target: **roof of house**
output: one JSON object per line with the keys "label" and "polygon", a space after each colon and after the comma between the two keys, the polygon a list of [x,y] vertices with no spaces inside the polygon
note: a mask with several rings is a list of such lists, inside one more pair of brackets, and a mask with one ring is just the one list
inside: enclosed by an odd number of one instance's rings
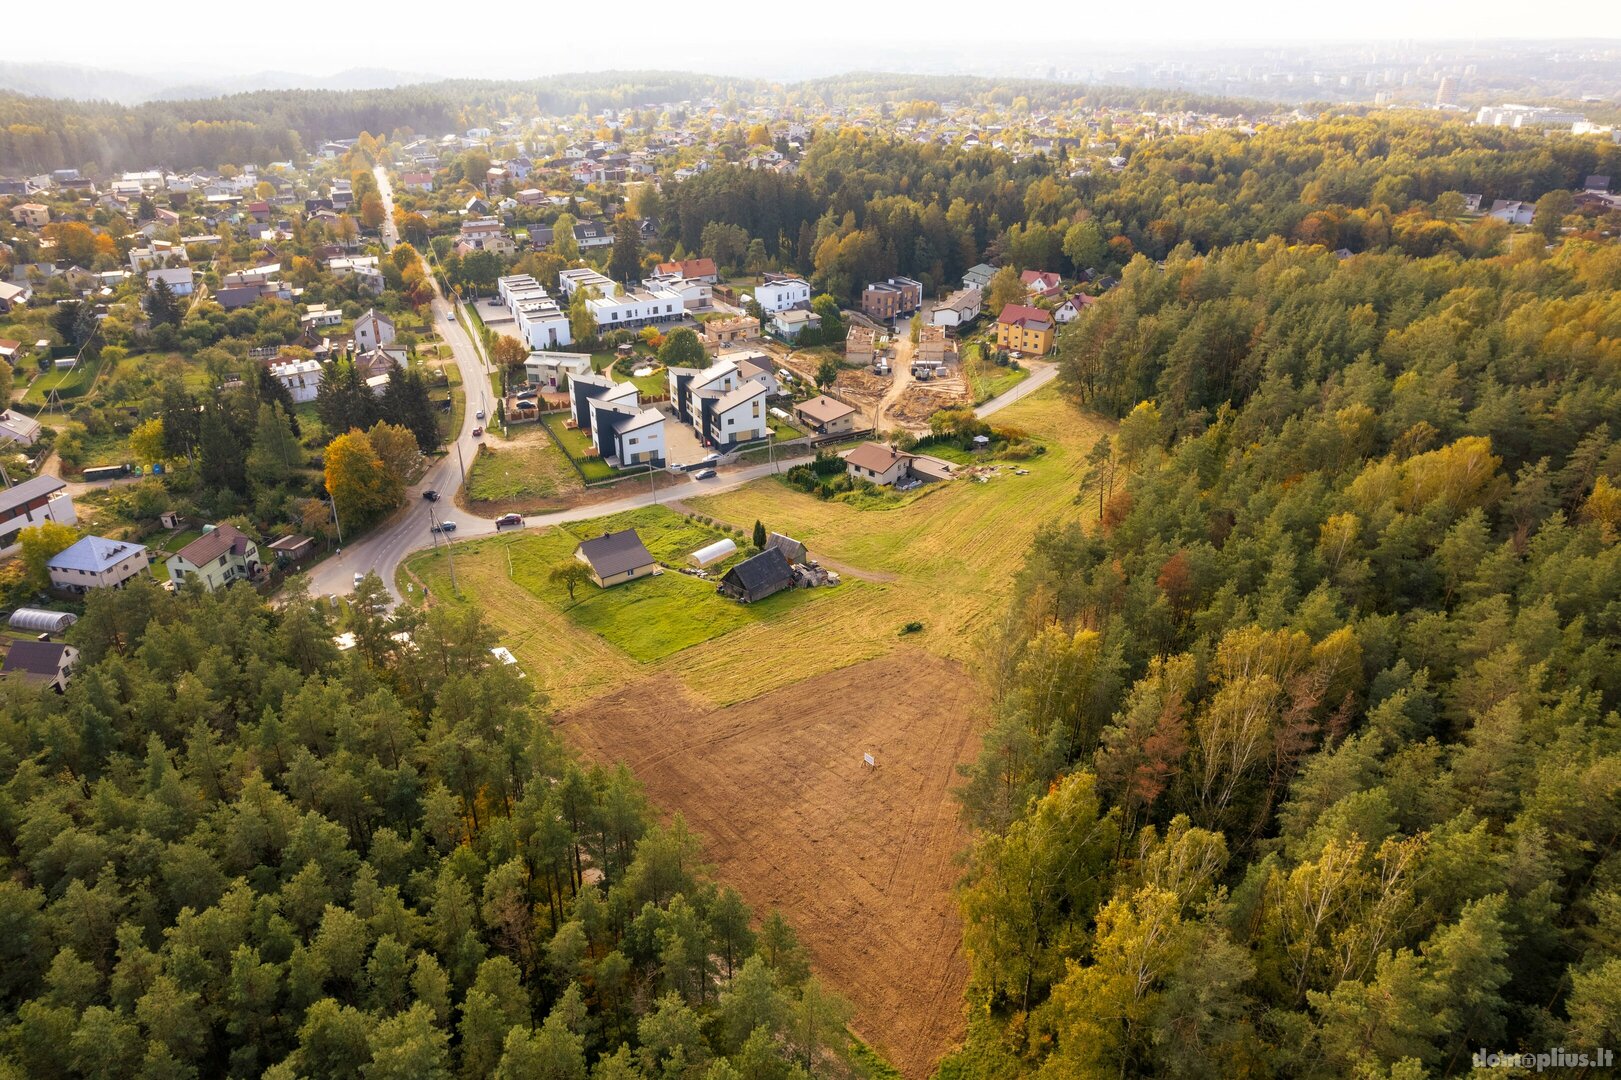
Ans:
{"label": "roof of house", "polygon": [[766,585],[791,582],[793,575],[791,564],[781,549],[773,547],[765,550],[734,566],[723,576],[723,580],[736,585],[749,592]]}
{"label": "roof of house", "polygon": [[201,567],[229,552],[238,555],[244,554],[252,542],[244,533],[230,525],[219,525],[179,550],[175,555],[194,566]]}
{"label": "roof of house", "polygon": [[311,544],[315,541],[311,537],[300,534],[292,534],[273,541],[268,545],[271,550],[282,552],[288,552],[295,551],[307,544]]}
{"label": "roof of house", "polygon": [[804,309],[795,308],[777,312],[772,315],[775,320],[785,323],[809,323],[813,322],[820,323],[820,316]]}
{"label": "roof of house", "polygon": [[37,498],[50,495],[65,488],[66,484],[58,477],[41,475],[22,482],[7,489],[0,490],[0,513],[19,507]]}
{"label": "roof of house", "polygon": [[898,462],[911,460],[911,455],[900,452],[887,445],[874,442],[864,442],[846,455],[846,463],[879,473],[885,472]]}
{"label": "roof of house", "polygon": [[818,423],[825,423],[836,420],[855,412],[854,408],[842,402],[824,395],[819,395],[798,405],[795,410],[801,415]]}
{"label": "roof of house", "polygon": [[71,646],[61,642],[45,642],[26,640],[16,640],[11,645],[0,668],[0,673],[17,673],[54,678],[60,673],[64,654]]}
{"label": "roof of house", "polygon": [[751,380],[746,380],[737,387],[721,396],[716,402],[714,407],[717,414],[723,413],[746,403],[765,394],[765,387],[758,383]]}
{"label": "roof of house", "polygon": [[1050,289],[1057,286],[1061,279],[1057,273],[1032,270],[1027,270],[1021,273],[1021,283],[1028,285],[1040,285],[1044,288]]}
{"label": "roof of house", "polygon": [[[0,427],[24,437],[31,437],[40,429],[41,425],[36,419],[17,412],[8,410],[0,413]],[[41,477],[35,479],[45,479]]]}
{"label": "roof of house", "polygon": [[686,278],[693,278],[709,276],[718,276],[715,261],[709,257],[659,263],[656,269],[659,274],[677,274]]}
{"label": "roof of house", "polygon": [[1018,324],[1029,327],[1033,324],[1035,328],[1050,328],[1053,321],[1051,313],[1037,307],[1015,304],[1008,304],[1003,309],[997,321],[1007,324]]}
{"label": "roof of house", "polygon": [[91,573],[102,573],[138,552],[144,558],[147,549],[142,545],[92,535],[84,537],[49,559],[47,565],[49,569],[80,570]]}
{"label": "roof of house", "polygon": [[612,576],[653,564],[654,560],[643,544],[634,528],[628,528],[617,532],[610,533],[579,543],[577,550],[590,564],[600,577]]}

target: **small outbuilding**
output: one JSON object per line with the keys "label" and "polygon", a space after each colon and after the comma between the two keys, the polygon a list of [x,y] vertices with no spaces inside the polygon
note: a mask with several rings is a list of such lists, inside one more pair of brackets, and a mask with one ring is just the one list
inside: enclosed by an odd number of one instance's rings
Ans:
{"label": "small outbuilding", "polygon": [[582,542],[576,548],[575,557],[589,568],[593,581],[600,587],[607,587],[651,575],[655,569],[655,562],[634,529],[625,529]]}
{"label": "small outbuilding", "polygon": [[746,603],[757,601],[794,585],[793,569],[786,555],[779,548],[768,548],[760,553],[736,565],[722,577],[718,590],[721,594]]}
{"label": "small outbuilding", "polygon": [[8,620],[9,626],[14,629],[37,633],[62,634],[78,620],[74,613],[37,608],[21,607],[12,612]]}
{"label": "small outbuilding", "polygon": [[691,564],[697,567],[705,567],[721,561],[735,553],[737,549],[735,542],[729,538],[723,538],[701,548],[689,555],[688,559]]}

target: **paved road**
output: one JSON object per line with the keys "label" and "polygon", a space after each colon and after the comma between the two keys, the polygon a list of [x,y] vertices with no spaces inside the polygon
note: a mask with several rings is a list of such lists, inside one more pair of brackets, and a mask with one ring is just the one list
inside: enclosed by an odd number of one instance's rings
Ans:
{"label": "paved road", "polygon": [[984,418],[1036,391],[1053,381],[1058,375],[1057,364],[1034,361],[1024,361],[1032,373],[1030,377],[1008,391],[984,403],[976,408],[975,415],[980,418]]}
{"label": "paved road", "polygon": [[[467,400],[463,426],[448,453],[433,464],[420,482],[408,491],[408,505],[362,539],[314,568],[311,573],[311,592],[344,594],[352,590],[355,574],[375,570],[393,593],[395,568],[411,552],[430,545],[435,539],[430,529],[430,513],[457,519],[460,536],[494,530],[494,523],[469,519],[451,506],[450,497],[463,483],[462,465],[472,465],[480,440],[471,434],[473,428],[484,426],[475,413],[488,405],[488,368],[434,281],[433,320],[438,333],[451,345]],[[399,241],[393,219],[392,189],[386,170],[379,166],[375,173],[385,209],[383,239],[390,249]],[[421,498],[422,491],[432,488],[446,496],[442,502],[430,503]]]}

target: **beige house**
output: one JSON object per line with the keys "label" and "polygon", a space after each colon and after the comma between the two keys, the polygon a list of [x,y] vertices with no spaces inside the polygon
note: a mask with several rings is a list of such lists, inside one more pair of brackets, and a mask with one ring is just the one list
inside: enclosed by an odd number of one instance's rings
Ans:
{"label": "beige house", "polygon": [[115,588],[146,573],[150,562],[147,549],[144,545],[91,535],[82,538],[47,561],[47,568],[52,586],[70,592],[85,593],[92,589]]}
{"label": "beige house", "polygon": [[0,676],[12,676],[38,686],[48,687],[60,693],[66,690],[79,654],[74,646],[59,642],[18,640],[12,642],[0,667]]}
{"label": "beige house", "polygon": [[49,209],[45,205],[36,203],[24,203],[13,208],[11,212],[12,219],[15,223],[32,228],[41,228],[50,222],[51,218]]}
{"label": "beige house", "polygon": [[866,442],[857,447],[846,456],[847,473],[854,478],[863,479],[880,486],[890,486],[906,476],[913,457],[890,446],[873,442]]}
{"label": "beige house", "polygon": [[795,406],[794,410],[797,417],[817,435],[826,435],[849,433],[855,429],[857,412],[853,407],[825,395],[819,395]]}
{"label": "beige house", "polygon": [[579,543],[575,552],[576,559],[587,566],[595,583],[604,588],[651,575],[657,566],[634,529],[626,529]]}
{"label": "beige house", "polygon": [[210,526],[203,536],[187,545],[169,559],[166,564],[171,580],[180,585],[194,576],[211,592],[235,581],[249,579],[259,570],[260,560],[256,544],[241,531],[229,525]]}

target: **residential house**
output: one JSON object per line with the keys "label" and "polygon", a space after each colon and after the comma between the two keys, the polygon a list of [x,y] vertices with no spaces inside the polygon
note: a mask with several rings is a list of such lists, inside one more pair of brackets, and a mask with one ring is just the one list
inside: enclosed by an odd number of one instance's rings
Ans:
{"label": "residential house", "polygon": [[159,281],[164,282],[176,297],[190,296],[194,290],[194,273],[188,265],[170,268],[156,268],[146,271],[147,288],[155,288]]}
{"label": "residential house", "polygon": [[606,588],[653,574],[657,565],[633,528],[606,534],[580,543],[575,550],[575,558],[587,566],[594,582],[600,587]]}
{"label": "residential house", "polygon": [[735,364],[742,379],[746,381],[754,382],[764,387],[768,396],[776,396],[782,392],[773,358],[769,354],[753,350],[729,350],[718,354],[717,362],[730,362]]}
{"label": "residential house", "polygon": [[998,319],[996,331],[996,340],[999,347],[1042,356],[1048,353],[1053,345],[1055,324],[1051,313],[1035,307],[1016,304],[1007,304]]}
{"label": "residential house", "polygon": [[808,305],[811,298],[811,286],[801,278],[773,276],[753,290],[754,298],[765,313],[770,314],[791,309],[798,305]]}
{"label": "residential house", "polygon": [[15,340],[0,338],[0,359],[15,368],[22,358],[22,343]]}
{"label": "residential house", "polygon": [[598,456],[621,467],[640,464],[661,465],[665,462],[664,413],[640,405],[633,383],[619,384],[630,389],[631,393],[593,399],[589,404],[591,420],[590,431]]}
{"label": "residential house", "polygon": [[12,410],[0,411],[0,441],[14,442],[22,446],[32,446],[38,438],[41,427],[39,422],[33,418]]}
{"label": "residential house", "polygon": [[77,524],[76,509],[63,481],[57,477],[41,475],[0,490],[0,547],[7,547],[15,543],[19,532],[24,528],[39,524],[47,520],[70,526]]}
{"label": "residential house", "polygon": [[767,549],[735,565],[723,575],[717,589],[721,594],[746,603],[758,601],[795,585],[792,565],[781,548],[769,547]]}
{"label": "residential house", "polygon": [[848,475],[881,486],[890,486],[902,481],[931,482],[952,479],[956,467],[945,460],[927,455],[907,453],[897,450],[891,446],[874,442],[866,442],[851,450],[845,457]]}
{"label": "residential house", "polygon": [[524,363],[526,382],[544,391],[561,392],[574,376],[593,374],[591,355],[585,353],[533,351]]}
{"label": "residential house", "polygon": [[969,324],[981,314],[983,292],[977,287],[966,287],[952,293],[932,309],[929,316],[929,322],[935,326],[952,329],[956,329]]}
{"label": "residential house", "polygon": [[700,281],[712,285],[717,284],[719,280],[717,267],[713,259],[700,258],[660,263],[656,268],[656,273],[661,276],[670,276]]}
{"label": "residential house", "polygon": [[371,308],[356,321],[354,329],[354,337],[357,349],[361,351],[369,351],[392,343],[396,337],[395,324],[385,316]]}
{"label": "residential house", "polygon": [[824,394],[795,405],[794,412],[798,419],[816,435],[833,435],[849,433],[855,430],[858,412],[852,407]]}
{"label": "residential house", "polygon": [[269,367],[269,374],[286,388],[295,404],[313,402],[317,397],[323,373],[323,367],[318,361],[311,359],[289,358],[279,362],[273,362]]}
{"label": "residential house", "polygon": [[86,593],[93,589],[118,588],[133,578],[146,575],[150,564],[148,550],[144,545],[91,535],[82,538],[47,560],[47,568],[52,586],[69,592]]}
{"label": "residential house", "polygon": [[308,306],[300,317],[300,324],[304,327],[327,327],[339,325],[343,319],[343,313],[341,309],[321,304]]}
{"label": "residential house", "polygon": [[796,342],[806,330],[819,330],[821,326],[821,317],[815,313],[801,308],[774,311],[769,318],[772,332],[781,339],[788,342]]}
{"label": "residential house", "polygon": [[247,580],[258,572],[261,563],[256,543],[235,527],[226,524],[207,527],[204,535],[183,547],[166,562],[170,579],[178,585],[195,576],[208,591],[214,591],[238,580]]}
{"label": "residential house", "polygon": [[890,446],[874,442],[864,442],[846,455],[847,473],[854,478],[866,480],[880,486],[888,486],[905,477],[913,455],[900,452]]}
{"label": "residential house", "polygon": [[407,172],[402,175],[402,185],[406,190],[424,193],[428,193],[434,191],[434,180],[431,172]]}
{"label": "residential house", "polygon": [[76,647],[60,642],[17,640],[12,642],[3,662],[0,666],[0,676],[15,676],[27,682],[54,690],[59,693],[64,692],[68,685],[79,655]]}
{"label": "residential house", "polygon": [[963,276],[964,287],[979,289],[982,293],[988,289],[991,280],[997,269],[983,262],[968,269]]}
{"label": "residential house", "polygon": [[680,420],[690,425],[705,445],[723,448],[768,437],[769,429],[766,413],[767,388],[758,382],[745,379],[736,360],[726,359],[703,369],[668,368],[667,379],[670,399]]}
{"label": "residential house", "polygon": [[26,286],[0,280],[0,313],[8,313],[14,309],[25,306],[31,297],[31,290]]}
{"label": "residential house", "polygon": [[1528,225],[1532,223],[1535,212],[1534,203],[1513,200],[1495,199],[1487,216],[1516,225]]}
{"label": "residential house", "polygon": [[643,280],[644,287],[653,291],[661,290],[671,292],[680,297],[684,309],[689,312],[702,312],[710,310],[713,305],[713,286],[700,280],[655,274]]}
{"label": "residential house", "polygon": [[883,281],[868,284],[861,296],[861,310],[870,318],[882,321],[889,321],[911,313],[921,307],[923,287],[920,282],[904,277],[892,277]]}
{"label": "residential house", "polygon": [[333,257],[327,261],[327,269],[336,276],[354,276],[363,290],[374,294],[381,293],[385,286],[385,279],[379,267],[377,256]]}
{"label": "residential house", "polygon": [[1026,270],[1021,275],[1020,280],[1032,298],[1041,298],[1052,299],[1062,295],[1062,281],[1058,274],[1044,271]]}
{"label": "residential house", "polygon": [[51,222],[51,215],[48,207],[38,203],[23,203],[12,208],[11,213],[12,220],[16,223],[31,228],[42,228]]}
{"label": "residential house", "polygon": [[1076,293],[1055,307],[1052,314],[1055,322],[1061,325],[1066,325],[1074,321],[1088,308],[1097,303],[1097,298],[1084,293]]}

